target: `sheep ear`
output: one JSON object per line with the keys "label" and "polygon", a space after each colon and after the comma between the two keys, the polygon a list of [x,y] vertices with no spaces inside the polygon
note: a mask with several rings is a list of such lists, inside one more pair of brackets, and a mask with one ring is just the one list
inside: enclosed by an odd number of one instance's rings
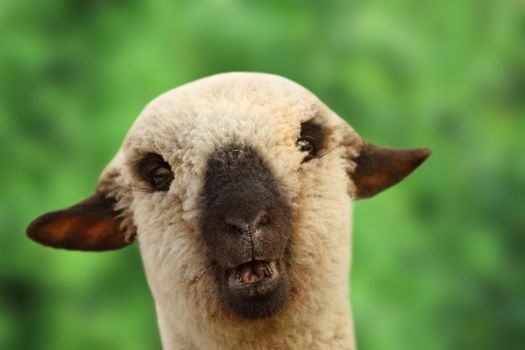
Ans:
{"label": "sheep ear", "polygon": [[121,229],[121,221],[119,217],[119,212],[114,209],[115,200],[106,196],[100,192],[96,192],[95,194],[83,201],[71,207],[42,215],[33,221],[27,228],[27,235],[36,242],[56,248],[89,251],[100,251],[117,249],[128,245],[133,239],[127,237],[125,230]]}
{"label": "sheep ear", "polygon": [[355,198],[358,199],[371,197],[380,192],[396,184],[405,178],[429,157],[431,153],[430,148],[424,148],[405,150],[397,150],[383,147],[379,147],[368,143],[364,143],[357,158],[354,159],[356,166],[355,170],[350,175],[354,183],[356,191]]}

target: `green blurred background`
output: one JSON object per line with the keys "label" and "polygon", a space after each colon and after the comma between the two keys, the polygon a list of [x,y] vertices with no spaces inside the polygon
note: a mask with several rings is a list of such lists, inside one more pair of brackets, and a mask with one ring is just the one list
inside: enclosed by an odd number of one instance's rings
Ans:
{"label": "green blurred background", "polygon": [[42,212],[67,206],[91,194],[101,170],[117,150],[129,126],[148,101],[165,90],[200,77],[223,71],[262,71],[284,75],[308,87],[367,138],[375,143],[397,147],[429,146],[435,151],[427,163],[404,183],[370,200],[358,202],[355,209],[352,297],[358,343],[360,350],[525,349],[525,2],[505,0],[363,1],[249,1],[215,0],[198,1],[4,0],[0,2],[0,145],[2,168],[0,172],[0,349],[160,349],[152,300],[144,277],[136,245],[117,252],[94,254],[44,249],[25,238],[25,225]]}

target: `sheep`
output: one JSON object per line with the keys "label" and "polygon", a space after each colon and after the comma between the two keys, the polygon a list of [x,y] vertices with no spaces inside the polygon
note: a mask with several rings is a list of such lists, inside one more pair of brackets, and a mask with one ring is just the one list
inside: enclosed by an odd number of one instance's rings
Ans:
{"label": "sheep", "polygon": [[28,236],[37,242],[55,248],[96,251],[117,249],[138,241],[148,283],[154,299],[163,349],[355,349],[349,294],[351,208],[353,200],[370,197],[401,181],[430,155],[430,149],[397,150],[375,146],[361,138],[352,128],[308,90],[286,78],[262,73],[223,73],[195,81],[166,92],[148,104],[131,127],[120,150],[103,171],[94,194],[77,205],[40,216],[27,227]]}

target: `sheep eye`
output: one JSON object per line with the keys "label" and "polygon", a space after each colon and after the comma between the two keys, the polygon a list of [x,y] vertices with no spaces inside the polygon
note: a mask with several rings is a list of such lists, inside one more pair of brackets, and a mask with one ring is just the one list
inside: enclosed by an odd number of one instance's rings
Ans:
{"label": "sheep eye", "polygon": [[318,124],[311,120],[301,123],[301,128],[299,137],[296,142],[298,149],[302,152],[306,152],[306,155],[302,162],[306,162],[317,157],[319,152],[324,146],[326,137],[326,133],[324,129]]}
{"label": "sheep eye", "polygon": [[149,184],[154,191],[167,191],[174,177],[174,175],[169,164],[158,154],[150,153],[143,157],[137,164],[138,173],[142,180],[143,180]]}
{"label": "sheep eye", "polygon": [[296,143],[298,147],[301,152],[307,152],[310,156],[314,154],[315,153],[315,149],[313,143],[309,140],[305,138],[299,138]]}

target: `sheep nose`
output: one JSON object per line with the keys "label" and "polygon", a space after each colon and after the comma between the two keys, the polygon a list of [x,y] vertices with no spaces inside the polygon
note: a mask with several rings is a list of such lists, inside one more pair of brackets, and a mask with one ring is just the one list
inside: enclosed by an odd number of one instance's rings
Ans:
{"label": "sheep nose", "polygon": [[255,233],[258,229],[269,221],[266,210],[259,210],[261,211],[251,213],[251,215],[238,215],[235,213],[226,214],[224,218],[226,224],[234,228],[243,234],[248,234]]}

